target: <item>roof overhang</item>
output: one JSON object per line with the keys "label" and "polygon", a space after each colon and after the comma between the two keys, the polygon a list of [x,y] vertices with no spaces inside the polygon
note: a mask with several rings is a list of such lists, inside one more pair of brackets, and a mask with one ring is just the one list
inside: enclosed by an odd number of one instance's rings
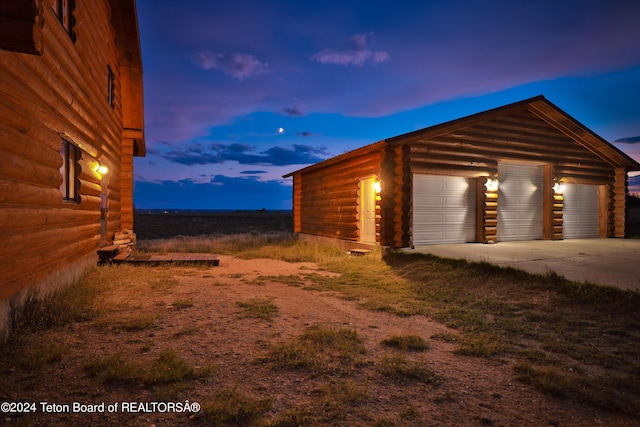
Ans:
{"label": "roof overhang", "polygon": [[283,176],[287,178],[299,173],[308,172],[339,163],[346,160],[378,150],[387,145],[397,145],[423,141],[437,136],[491,120],[502,116],[520,111],[529,111],[578,143],[614,167],[624,168],[628,171],[640,171],[640,163],[639,163],[590,130],[575,119],[540,95],[538,96],[450,121],[383,140],[318,163]]}
{"label": "roof overhang", "polygon": [[136,5],[135,0],[110,0],[111,10],[111,22],[115,32],[116,46],[120,56],[119,60],[121,84],[123,119],[123,133],[131,136],[134,140],[134,156],[146,156],[146,146],[144,138],[144,119],[143,96],[142,61]]}
{"label": "roof overhang", "polygon": [[300,173],[305,173],[330,166],[332,166],[369,153],[377,151],[386,145],[386,141],[383,140],[348,152],[331,158],[290,173],[282,176],[284,179]]}
{"label": "roof overhang", "polygon": [[528,110],[566,135],[579,143],[610,164],[615,167],[623,167],[631,171],[635,171],[640,170],[640,163],[639,163],[583,125],[571,116],[547,100],[543,98],[534,101],[529,104]]}

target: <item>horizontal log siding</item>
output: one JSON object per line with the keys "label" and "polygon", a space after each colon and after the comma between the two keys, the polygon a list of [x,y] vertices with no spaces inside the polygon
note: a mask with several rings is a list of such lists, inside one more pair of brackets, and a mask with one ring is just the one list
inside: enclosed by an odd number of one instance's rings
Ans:
{"label": "horizontal log siding", "polygon": [[[453,171],[457,169],[465,176],[483,176],[497,173],[497,160],[514,160],[553,164],[556,175],[568,182],[600,184],[610,183],[614,173],[613,167],[587,149],[528,111],[523,111],[432,138],[412,148],[411,166],[422,170],[435,169]],[[434,167],[433,162],[439,165]]]}
{"label": "horizontal log siding", "polygon": [[[96,159],[109,167],[109,231],[111,235],[121,228],[121,196],[131,198],[130,191],[121,192],[121,156],[131,154],[132,144],[125,153],[122,149],[122,115],[119,98],[119,61],[115,43],[115,34],[110,22],[110,7],[107,0],[100,0],[89,3],[78,2],[75,11],[77,42],[73,43],[48,5],[43,5],[43,36],[45,41],[43,55],[36,56],[0,51],[0,189],[0,300],[44,282],[53,287],[50,277],[68,277],[55,272],[69,271],[76,262],[85,265],[87,256],[95,256],[100,240],[100,207],[101,178],[93,169]],[[62,181],[60,148],[63,137],[82,149],[79,193],[81,204],[63,202],[59,187]],[[114,109],[107,102],[107,67],[109,63],[116,76],[116,101]],[[127,164],[126,185],[132,184],[132,164]],[[126,204],[127,213],[132,219],[132,205]]]}
{"label": "horizontal log siding", "polygon": [[134,140],[130,138],[123,138],[121,160],[122,158],[121,165],[120,198],[121,208],[120,206],[121,219],[120,224],[122,229],[127,229],[132,230],[134,225],[133,186],[133,166]]}
{"label": "horizontal log siding", "polygon": [[371,175],[379,176],[381,155],[378,151],[364,156],[349,159],[322,169],[294,175],[294,229],[302,233],[349,240],[358,241],[360,237],[359,226],[359,180]]}
{"label": "horizontal log siding", "polygon": [[498,191],[489,191],[486,187],[487,177],[479,177],[476,181],[476,241],[484,243],[493,242],[497,242],[497,209]]}
{"label": "horizontal log siding", "polygon": [[615,172],[615,177],[612,186],[612,195],[611,197],[612,201],[610,209],[612,213],[610,217],[610,221],[608,225],[611,232],[609,233],[610,237],[617,237],[622,238],[626,236],[626,227],[628,212],[626,205],[626,199],[628,192],[628,188],[627,171],[623,168],[617,168]]}
{"label": "horizontal log siding", "polygon": [[301,224],[301,200],[302,174],[298,173],[293,176],[292,202],[293,218],[293,227],[294,233],[300,233],[302,229]]}
{"label": "horizontal log siding", "polygon": [[409,228],[411,212],[412,179],[409,164],[409,146],[403,145],[394,147],[386,147],[381,168],[381,204],[380,241],[381,245],[395,248],[410,247],[411,234]]}

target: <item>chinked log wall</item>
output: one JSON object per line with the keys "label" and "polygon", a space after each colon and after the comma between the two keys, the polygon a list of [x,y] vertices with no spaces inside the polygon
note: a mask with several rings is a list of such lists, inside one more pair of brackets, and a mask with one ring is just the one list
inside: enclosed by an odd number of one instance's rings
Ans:
{"label": "chinked log wall", "polygon": [[[624,178],[624,170],[617,171],[610,165],[584,147],[529,111],[525,110],[439,135],[426,140],[406,142],[410,144],[410,165],[412,173],[421,173],[464,176],[470,178],[482,177],[477,184],[484,186],[484,177],[496,177],[498,161],[524,161],[547,165],[547,188],[555,177],[567,183],[600,184],[610,188],[606,211],[610,213],[607,220],[607,236],[623,237],[624,224],[613,218],[620,218],[619,211],[624,209],[624,185],[620,183]],[[496,240],[497,194],[486,193],[483,187],[477,207],[484,208],[483,216],[478,216],[482,224],[477,236],[479,241]],[[546,228],[546,238],[557,239],[562,237],[562,197],[547,198]]]}
{"label": "chinked log wall", "polygon": [[[90,7],[80,2],[75,10],[77,40],[74,45],[48,4],[43,5],[43,55],[30,55],[0,50],[0,189],[0,301],[32,285],[51,285],[72,280],[90,263],[94,262],[100,238],[100,176],[92,170],[96,158],[109,167],[108,181],[110,206],[108,236],[120,229],[120,169],[122,126],[120,102],[112,109],[107,100],[107,63],[116,74],[116,100],[119,100],[118,54],[114,45],[115,34],[110,24],[110,5],[105,0],[92,2]],[[60,153],[62,138],[66,138],[82,150],[79,192],[82,200],[79,204],[64,202],[60,191],[62,159]]]}
{"label": "chinked log wall", "polygon": [[[360,212],[359,185],[360,179],[374,176],[379,177],[381,156],[380,149],[367,155],[344,160],[318,171],[298,174],[294,177],[294,230],[302,233],[356,241],[360,240],[359,218]],[[380,209],[377,203],[376,218],[380,218]],[[377,239],[379,241],[379,233]]]}

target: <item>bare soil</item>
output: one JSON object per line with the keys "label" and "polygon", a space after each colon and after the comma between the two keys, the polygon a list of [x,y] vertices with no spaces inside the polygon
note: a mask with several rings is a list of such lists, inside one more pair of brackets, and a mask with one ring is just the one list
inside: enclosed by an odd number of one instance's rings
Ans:
{"label": "bare soil", "polygon": [[[268,410],[255,422],[259,425],[426,426],[629,426],[640,425],[635,418],[586,405],[573,399],[550,396],[516,380],[510,359],[485,359],[456,354],[457,344],[438,338],[444,334],[454,337],[460,333],[424,316],[399,317],[392,314],[366,310],[336,293],[306,289],[303,277],[310,272],[329,275],[312,263],[291,263],[263,259],[245,260],[223,255],[218,267],[179,266],[158,268],[159,275],[176,279],[170,286],[151,289],[117,286],[106,289],[104,305],[111,309],[96,319],[37,332],[4,345],[0,352],[0,402],[21,402],[35,405],[36,414],[0,413],[0,424],[49,426],[92,425],[172,426],[177,425],[254,425],[247,422],[218,423],[199,414],[156,411],[143,412],[123,411],[123,402],[198,402],[203,409],[223,392],[233,390],[251,400],[272,399]],[[273,345],[300,337],[313,325],[354,330],[365,346],[364,362],[351,372],[319,375],[303,369],[277,368],[264,361]],[[291,212],[240,212],[211,214],[176,212],[153,214],[138,212],[135,220],[139,240],[184,236],[291,231]],[[211,374],[191,381],[182,389],[106,380],[87,372],[87,364],[119,354],[146,370],[168,349],[197,369],[211,368]],[[378,369],[386,357],[400,355],[432,369],[439,377],[437,382],[385,377]],[[340,406],[328,396],[326,385],[349,381],[367,391],[366,398]],[[398,335],[419,335],[431,346],[424,352],[406,352],[381,345],[382,340]],[[238,303],[257,299],[273,302],[279,311],[271,320],[248,317]],[[61,405],[105,403],[105,409],[94,413],[44,413],[42,402]],[[152,320],[148,326],[126,327],[146,318]],[[106,407],[118,403],[118,409],[110,413]],[[63,349],[58,357],[51,354],[57,349]]]}
{"label": "bare soil", "polygon": [[[185,401],[200,403],[203,407],[221,391],[234,390],[255,399],[272,398],[271,408],[262,416],[262,422],[279,422],[283,425],[412,425],[464,426],[485,425],[520,426],[615,426],[640,425],[636,420],[544,394],[515,380],[509,360],[483,359],[454,354],[455,344],[432,338],[443,333],[458,334],[424,316],[399,317],[388,313],[368,311],[334,293],[304,289],[304,284],[293,285],[279,282],[274,276],[291,277],[312,271],[327,275],[313,263],[291,263],[262,259],[244,260],[222,255],[219,267],[172,267],[164,269],[179,282],[166,289],[148,293],[125,287],[107,290],[105,304],[114,308],[105,318],[42,332],[30,337],[32,347],[16,347],[16,359],[38,347],[47,348],[63,345],[69,350],[57,362],[46,364],[36,371],[27,372],[18,359],[11,361],[7,371],[1,372],[0,401],[36,402],[38,411],[35,415],[1,415],[7,425],[199,425],[208,421],[194,414],[157,412],[143,413],[122,412],[122,402]],[[331,407],[324,408],[328,418],[310,418],[307,423],[281,422],[287,413],[323,413],[322,405],[329,405],[323,395],[327,383],[341,378],[282,368],[275,368],[263,360],[271,345],[301,336],[312,325],[355,329],[366,348],[366,364],[343,376],[369,390],[367,399],[351,406],[348,412],[330,415]],[[163,350],[174,350],[193,367],[216,366],[211,375],[192,382],[188,388],[166,398],[162,389],[133,384],[109,383],[88,375],[85,368],[89,361],[120,353],[126,358],[151,365]],[[400,354],[431,367],[441,379],[435,383],[390,379],[377,370],[385,356]],[[53,403],[120,404],[120,410],[112,413],[66,413],[42,414],[40,402]],[[404,352],[383,346],[381,341],[395,335],[418,335],[429,343],[430,348],[423,352]],[[246,317],[238,303],[256,299],[270,299],[279,309],[273,320]],[[152,326],[138,330],[127,330],[113,325],[144,315],[153,315],[156,319]],[[175,301],[191,301],[193,305],[178,309]]]}

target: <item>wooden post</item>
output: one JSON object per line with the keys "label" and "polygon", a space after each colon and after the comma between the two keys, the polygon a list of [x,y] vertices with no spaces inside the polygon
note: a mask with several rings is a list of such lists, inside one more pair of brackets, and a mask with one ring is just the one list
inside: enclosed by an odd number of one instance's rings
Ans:
{"label": "wooden post", "polygon": [[485,235],[486,199],[486,187],[487,177],[480,177],[475,179],[476,183],[476,242],[485,243]]}
{"label": "wooden post", "polygon": [[627,212],[626,205],[626,199],[628,192],[627,172],[625,168],[616,168],[615,170],[613,194],[613,206],[614,224],[612,237],[624,238],[626,233]]}
{"label": "wooden post", "polygon": [[543,240],[553,240],[554,236],[554,217],[553,213],[554,201],[554,192],[553,188],[554,184],[554,167],[550,164],[545,164],[543,168]]}

